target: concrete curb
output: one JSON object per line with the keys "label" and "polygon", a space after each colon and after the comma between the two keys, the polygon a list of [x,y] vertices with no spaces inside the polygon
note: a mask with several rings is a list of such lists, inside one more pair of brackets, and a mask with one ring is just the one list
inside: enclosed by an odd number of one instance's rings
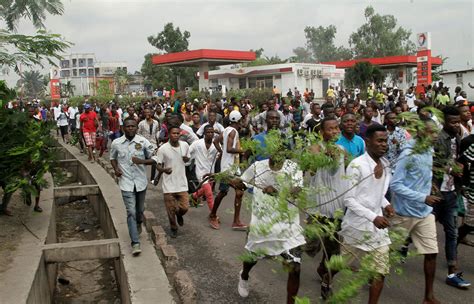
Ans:
{"label": "concrete curb", "polygon": [[183,304],[193,304],[197,303],[197,292],[190,275],[186,270],[178,270],[173,277],[174,286]]}
{"label": "concrete curb", "polygon": [[[184,270],[178,270],[179,266],[179,260],[177,252],[174,246],[168,244],[166,234],[162,226],[158,225],[157,217],[152,212],[147,209],[144,213],[144,224],[148,233],[150,234],[158,256],[162,262],[165,272],[172,283],[179,298],[183,304],[193,304],[197,303],[197,291],[189,273]],[[110,163],[104,159],[100,158],[96,161],[118,184],[118,180]]]}

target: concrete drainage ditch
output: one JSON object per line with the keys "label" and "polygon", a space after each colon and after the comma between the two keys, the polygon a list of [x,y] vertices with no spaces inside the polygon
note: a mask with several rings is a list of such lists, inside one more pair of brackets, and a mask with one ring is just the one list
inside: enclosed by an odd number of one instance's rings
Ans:
{"label": "concrete drainage ditch", "polygon": [[[60,165],[65,171],[67,178],[62,184],[45,190],[42,196],[43,213],[29,222],[31,230],[35,231],[34,237],[28,232],[23,233],[12,266],[9,271],[0,274],[0,291],[2,303],[176,303],[176,297],[151,241],[146,234],[141,235],[142,251],[141,257],[135,258],[131,256],[125,209],[122,200],[119,188],[101,167],[84,161],[67,148],[58,147],[61,158]],[[102,181],[99,186],[95,179]],[[53,177],[49,177],[51,186]]]}

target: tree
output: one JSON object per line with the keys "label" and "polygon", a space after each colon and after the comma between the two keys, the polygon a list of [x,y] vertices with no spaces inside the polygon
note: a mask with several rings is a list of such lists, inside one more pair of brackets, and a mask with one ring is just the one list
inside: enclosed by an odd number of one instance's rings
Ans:
{"label": "tree", "polygon": [[173,23],[167,23],[162,31],[155,36],[149,36],[147,39],[150,44],[158,49],[169,53],[187,51],[189,43],[188,40],[191,36],[190,32],[186,31],[186,30],[182,33],[179,27],[174,28]]}
{"label": "tree", "polygon": [[17,81],[17,86],[21,88],[21,90],[25,93],[27,97],[31,99],[35,99],[44,97],[46,86],[45,87],[43,76],[37,71],[26,71],[21,75],[21,79]]}
{"label": "tree", "polygon": [[373,82],[378,85],[382,83],[385,77],[382,71],[379,67],[375,66],[368,62],[358,62],[352,67],[346,70],[345,77],[345,81],[347,85],[357,87],[361,89],[362,95],[364,97],[366,93],[368,85]]}
{"label": "tree", "polygon": [[0,0],[0,15],[5,21],[9,30],[14,30],[18,21],[23,18],[27,18],[31,20],[33,24],[36,28],[44,28],[44,21],[46,18],[46,13],[54,15],[61,15],[64,11],[64,6],[60,0],[46,0],[36,1],[32,0],[28,1],[22,0]]}
{"label": "tree", "polygon": [[305,63],[314,63],[315,61],[310,50],[308,48],[304,47],[298,47],[294,49],[293,50],[294,56],[290,57],[290,62]]}
{"label": "tree", "polygon": [[[171,87],[179,89],[187,86],[194,87],[197,83],[195,76],[198,70],[197,68],[171,67],[154,67],[151,61],[152,54],[147,54],[141,70],[147,84],[152,84],[154,88]],[[150,44],[155,47],[163,53],[169,53],[187,51],[189,44],[190,32],[186,31],[182,32],[179,27],[174,27],[173,23],[167,23],[162,31],[155,36],[149,36],[147,39]]]}
{"label": "tree", "polygon": [[122,94],[125,92],[127,87],[129,83],[133,80],[132,75],[129,75],[126,70],[118,69],[117,69],[114,74],[114,79],[117,89],[117,93]]}
{"label": "tree", "polygon": [[63,97],[73,97],[74,95],[75,84],[74,86],[71,81],[67,81],[64,85],[63,83],[61,88],[62,90],[61,94],[62,96]]}
{"label": "tree", "polygon": [[415,49],[415,45],[410,39],[411,31],[403,28],[402,26],[397,27],[397,19],[392,15],[384,15],[376,14],[372,6],[368,6],[365,10],[364,14],[367,21],[350,36],[349,43],[356,58],[384,57],[387,56],[404,55],[414,53]]}
{"label": "tree", "polygon": [[307,43],[307,48],[312,54],[312,58],[317,62],[322,62],[340,60],[350,59],[352,56],[351,50],[341,46],[337,47],[334,44],[334,40],[337,30],[334,25],[330,25],[327,27],[320,26],[316,28],[311,26],[307,26],[304,30]]}
{"label": "tree", "polygon": [[[63,40],[61,36],[57,34],[52,34],[45,31],[43,23],[46,17],[46,13],[57,15],[62,15],[64,8],[60,0],[43,0],[39,1],[33,0],[0,0],[0,19],[4,20],[8,29],[0,29],[0,67],[4,68],[6,67],[14,69],[16,73],[21,74],[19,66],[22,65],[29,67],[36,65],[43,66],[43,60],[48,61],[51,65],[55,65],[51,58],[58,60],[62,58],[59,54],[63,53],[72,44]],[[28,18],[38,30],[36,36],[31,36],[14,33],[18,21],[23,18]]]}

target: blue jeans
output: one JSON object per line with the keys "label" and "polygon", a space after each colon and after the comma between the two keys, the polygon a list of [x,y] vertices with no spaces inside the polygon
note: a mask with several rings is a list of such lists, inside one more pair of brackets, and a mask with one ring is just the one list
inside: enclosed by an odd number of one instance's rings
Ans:
{"label": "blue jeans", "polygon": [[127,221],[129,233],[131,240],[132,245],[140,243],[139,238],[137,227],[139,225],[143,222],[143,218],[144,206],[146,190],[144,190],[139,192],[135,191],[132,192],[128,191],[122,191],[122,195],[126,209],[127,215]]}
{"label": "blue jeans", "polygon": [[448,266],[456,266],[457,262],[457,239],[458,235],[457,224],[457,197],[456,192],[452,191],[450,192],[442,192],[442,201],[434,205],[433,210],[434,215],[435,213],[436,220],[440,222],[443,226],[445,234],[445,253],[447,261]]}

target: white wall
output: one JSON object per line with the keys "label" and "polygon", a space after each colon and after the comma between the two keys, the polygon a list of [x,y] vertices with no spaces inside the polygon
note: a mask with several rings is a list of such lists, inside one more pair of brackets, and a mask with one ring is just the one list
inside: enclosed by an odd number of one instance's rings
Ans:
{"label": "white wall", "polygon": [[449,92],[451,96],[454,96],[454,91],[457,86],[460,86],[467,94],[467,99],[470,101],[474,101],[474,89],[472,89],[468,86],[468,82],[469,83],[474,86],[474,71],[470,71],[463,73],[462,82],[462,84],[457,84],[456,73],[454,73],[446,74],[442,75],[444,85],[450,88]]}

